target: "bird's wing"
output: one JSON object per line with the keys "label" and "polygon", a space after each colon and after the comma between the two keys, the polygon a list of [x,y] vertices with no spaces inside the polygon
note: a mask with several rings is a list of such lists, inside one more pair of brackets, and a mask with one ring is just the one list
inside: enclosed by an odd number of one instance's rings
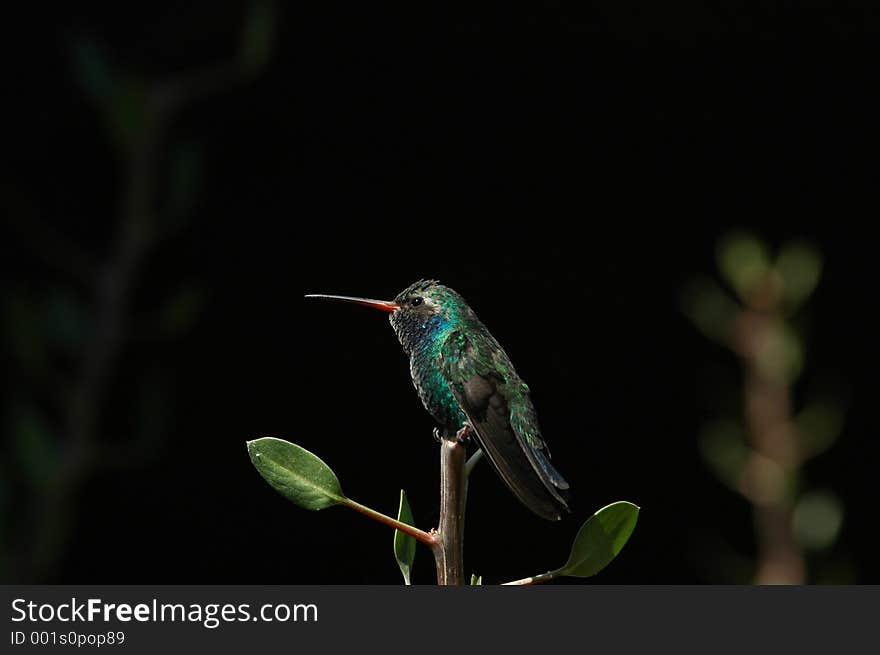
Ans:
{"label": "bird's wing", "polygon": [[[478,442],[495,470],[520,501],[539,515],[550,520],[559,520],[562,509],[569,509],[562,492],[569,487],[562,477],[550,464],[546,446],[537,431],[537,424],[526,387],[517,377],[507,356],[491,336],[483,337],[492,341],[482,344],[475,344],[472,337],[456,331],[448,337],[441,349],[441,365],[449,380],[464,380],[450,384],[454,396],[465,414]],[[525,397],[523,402],[511,403],[507,400],[510,393],[509,384],[523,384],[519,392]]]}
{"label": "bird's wing", "polygon": [[510,410],[510,423],[533,466],[539,467],[546,477],[541,476],[544,481],[549,480],[556,489],[567,490],[569,486],[562,476],[550,463],[550,452],[540,435],[539,425],[528,387],[516,374],[508,356],[502,348],[499,346],[493,350],[492,367],[491,371],[500,372],[500,377],[505,380],[505,385],[517,385],[520,401],[511,405]]}

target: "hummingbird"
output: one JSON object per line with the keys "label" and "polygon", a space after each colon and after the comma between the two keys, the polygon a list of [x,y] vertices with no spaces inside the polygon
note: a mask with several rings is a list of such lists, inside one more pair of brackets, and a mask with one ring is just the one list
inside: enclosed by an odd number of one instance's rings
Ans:
{"label": "hummingbird", "polygon": [[542,437],[528,386],[518,375],[506,353],[460,294],[435,280],[419,280],[402,291],[392,301],[312,293],[305,297],[354,303],[387,312],[392,326],[410,363],[412,381],[425,408],[443,429],[435,429],[435,436],[462,442],[472,435],[503,482],[522,503],[536,514],[548,520],[559,520],[563,511],[569,511],[567,500],[569,485],[550,462],[550,453]]}

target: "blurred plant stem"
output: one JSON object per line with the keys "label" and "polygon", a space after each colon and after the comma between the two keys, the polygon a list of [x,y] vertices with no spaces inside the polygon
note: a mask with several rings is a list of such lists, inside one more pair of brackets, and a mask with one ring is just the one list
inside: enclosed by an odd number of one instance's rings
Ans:
{"label": "blurred plant stem", "polygon": [[[255,1],[246,17],[239,52],[227,62],[153,82],[136,81],[112,69],[97,48],[89,42],[79,43],[74,53],[74,66],[112,135],[124,171],[119,211],[112,242],[106,262],[79,276],[89,284],[94,319],[75,372],[70,397],[64,410],[59,431],[60,464],[57,471],[43,488],[37,490],[29,531],[19,545],[13,574],[22,582],[31,583],[53,580],[76,521],[76,509],[83,484],[97,468],[136,466],[157,444],[145,448],[134,438],[123,443],[118,451],[99,441],[100,425],[115,367],[131,332],[128,325],[133,293],[148,253],[174,229],[174,220],[157,209],[157,199],[161,193],[161,159],[167,146],[169,128],[179,112],[209,94],[226,91],[254,77],[266,63],[272,41],[272,4]],[[68,267],[83,271],[80,250],[72,244],[63,249]],[[51,244],[66,244],[53,231]],[[28,232],[27,226],[19,225],[25,236],[39,237]]]}
{"label": "blurred plant stem", "polygon": [[158,149],[164,138],[164,122],[158,112],[148,108],[145,112],[144,128],[136,147],[132,149],[126,162],[125,187],[119,221],[109,260],[100,273],[94,291],[96,314],[95,324],[73,384],[73,394],[64,422],[63,456],[59,474],[50,484],[38,508],[29,566],[23,573],[23,580],[51,579],[61,551],[67,540],[81,483],[97,462],[97,428],[109,380],[123,341],[131,292],[144,257],[153,243],[155,232],[151,203],[155,193]]}
{"label": "blurred plant stem", "polygon": [[835,541],[842,519],[842,508],[834,496],[827,492],[801,493],[804,461],[828,449],[838,435],[841,413],[833,402],[812,404],[795,418],[792,399],[793,389],[803,369],[804,346],[790,321],[819,283],[822,256],[806,243],[785,243],[773,262],[764,243],[747,233],[734,233],[722,240],[717,253],[719,270],[740,301],[732,299],[710,279],[697,279],[683,295],[683,310],[706,336],[724,345],[739,357],[743,372],[742,425],[725,419],[704,430],[701,446],[704,457],[721,481],[747,499],[751,505],[758,553],[753,582],[760,584],[803,584],[808,581],[804,547],[825,548]]}
{"label": "blurred plant stem", "polygon": [[761,355],[767,351],[767,344],[774,338],[780,319],[777,307],[770,306],[763,313],[745,308],[736,320],[733,344],[741,358],[745,374],[744,387],[744,417],[752,447],[741,482],[744,495],[752,502],[758,549],[757,569],[754,578],[755,584],[805,584],[806,578],[804,554],[795,540],[791,526],[795,499],[789,484],[798,466],[798,439],[791,411],[791,390],[783,377],[765,365]]}

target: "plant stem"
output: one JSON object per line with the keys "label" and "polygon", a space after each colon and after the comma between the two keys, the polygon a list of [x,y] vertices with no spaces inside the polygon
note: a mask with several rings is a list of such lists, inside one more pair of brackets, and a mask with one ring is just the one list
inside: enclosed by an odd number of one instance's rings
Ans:
{"label": "plant stem", "polygon": [[758,546],[758,561],[754,584],[804,584],[806,580],[806,564],[803,552],[791,530],[794,500],[786,481],[796,477],[800,466],[800,439],[792,415],[791,381],[780,364],[769,366],[765,345],[778,338],[781,331],[782,311],[777,297],[769,296],[769,300],[744,309],[737,318],[734,328],[732,346],[741,358],[745,369],[744,416],[751,440],[752,452],[741,483],[741,491],[753,505],[753,514]]}
{"label": "plant stem", "polygon": [[428,533],[374,510],[348,498],[343,498],[340,502],[344,505],[377,521],[411,536],[425,544],[433,549],[437,548],[439,540],[434,534]]}
{"label": "plant stem", "polygon": [[[97,270],[78,248],[70,245],[52,230],[28,227],[34,238],[47,245],[47,255],[72,273],[95,287],[94,329],[75,376],[69,404],[64,417],[64,447],[60,471],[36,500],[22,560],[16,568],[22,581],[32,583],[53,578],[65,546],[75,529],[77,504],[86,480],[105,459],[106,447],[99,444],[99,428],[117,364],[128,336],[128,312],[134,290],[147,256],[158,240],[160,217],[155,208],[159,175],[162,171],[162,152],[171,122],[178,111],[211,93],[222,91],[252,78],[256,71],[243,69],[236,56],[228,62],[207,70],[189,73],[184,77],[152,83],[140,109],[144,115],[144,121],[131,148],[120,153],[125,159],[124,191],[111,254],[106,264]],[[128,450],[126,464],[137,462]]]}
{"label": "plant stem", "polygon": [[[340,503],[368,517],[411,536],[430,547],[435,557],[438,585],[464,585],[463,546],[464,523],[467,489],[466,447],[454,440],[444,439],[441,442],[441,485],[440,514],[438,528],[428,533],[374,510],[346,497],[339,499]],[[479,451],[469,462],[471,468],[479,459]]]}
{"label": "plant stem", "polygon": [[95,325],[78,370],[64,420],[65,428],[64,448],[60,470],[38,501],[27,559],[22,568],[22,579],[28,582],[53,578],[63,550],[75,526],[76,505],[84,483],[99,459],[98,428],[116,365],[124,343],[128,307],[141,265],[153,242],[153,206],[160,149],[165,133],[165,124],[151,104],[144,107],[145,119],[140,138],[127,156],[125,189],[120,210],[120,219],[110,258],[95,281]]}
{"label": "plant stem", "polygon": [[441,492],[439,521],[437,535],[438,539],[433,548],[437,569],[438,585],[464,585],[463,544],[467,477],[465,473],[466,447],[452,439],[442,439],[441,444]]}
{"label": "plant stem", "polygon": [[534,576],[513,581],[505,583],[503,583],[503,586],[514,585],[519,585],[517,586],[535,584],[549,581],[557,577],[561,574],[561,569],[556,570]]}

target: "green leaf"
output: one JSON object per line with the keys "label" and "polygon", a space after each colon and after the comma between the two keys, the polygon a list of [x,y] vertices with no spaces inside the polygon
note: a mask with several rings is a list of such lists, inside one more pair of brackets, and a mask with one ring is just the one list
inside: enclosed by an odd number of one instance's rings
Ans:
{"label": "green leaf", "polygon": [[739,491],[742,476],[749,458],[750,450],[747,444],[743,428],[734,420],[722,419],[707,424],[701,430],[699,442],[700,451],[704,459],[720,481],[735,491]]}
{"label": "green leaf", "polygon": [[38,376],[48,374],[49,368],[50,354],[47,347],[48,343],[44,331],[46,322],[40,319],[40,302],[23,287],[6,291],[0,298],[0,321],[2,321],[2,335],[9,353],[16,358],[24,373],[30,376]]}
{"label": "green leaf", "polygon": [[481,586],[482,584],[482,576],[477,576],[476,574],[472,574],[471,576],[470,585],[473,586]]}
{"label": "green leaf", "polygon": [[36,487],[40,488],[48,486],[56,476],[61,463],[58,444],[44,417],[36,411],[28,408],[21,408],[15,418],[13,427],[19,468],[25,475],[29,483]]}
{"label": "green leaf", "polygon": [[[411,572],[416,550],[416,541],[414,537],[395,529],[393,543],[395,557],[404,579],[405,585],[411,585]],[[401,489],[400,496],[400,504],[397,519],[401,522],[414,527],[414,521],[405,491]]]}
{"label": "green leaf", "polygon": [[78,38],[73,41],[70,54],[70,59],[75,79],[92,99],[101,102],[113,93],[114,76],[109,63],[109,58],[100,46],[92,40],[87,38]]}
{"label": "green leaf", "polygon": [[795,422],[802,439],[802,450],[805,457],[812,457],[822,453],[832,446],[839,437],[842,431],[844,411],[840,405],[831,400],[824,400],[815,402],[807,406],[795,417]]}
{"label": "green leaf", "polygon": [[795,242],[784,245],[779,255],[776,264],[776,269],[784,284],[783,293],[787,302],[792,308],[796,308],[800,305],[813,293],[820,279],[822,266],[822,256],[817,249],[807,243]]}
{"label": "green leaf", "polygon": [[589,577],[599,572],[616,557],[628,540],[635,526],[640,508],[626,501],[618,501],[599,510],[583,524],[576,537],[568,560],[564,566],[558,571],[558,575],[581,577]]}
{"label": "green leaf", "polygon": [[88,319],[85,309],[74,293],[57,289],[52,292],[46,303],[44,314],[45,325],[44,330],[47,339],[51,344],[59,347],[69,352],[75,352],[80,349],[88,331]]}
{"label": "green leaf", "polygon": [[297,445],[281,439],[266,437],[247,442],[247,448],[251,461],[261,475],[274,489],[293,502],[303,508],[315,511],[338,504],[345,498],[338,480],[332,470],[317,456]]}
{"label": "green leaf", "polygon": [[700,331],[709,338],[721,342],[726,342],[729,338],[734,321],[739,309],[737,304],[719,285],[709,278],[705,277],[698,277],[690,282],[684,289],[681,295],[680,302],[682,310]]}
{"label": "green leaf", "polygon": [[72,45],[71,60],[75,77],[83,88],[103,114],[104,122],[116,146],[123,151],[131,151],[136,145],[143,134],[148,118],[148,90],[144,82],[121,74],[112,67],[112,56],[94,41],[85,38],[76,40]]}
{"label": "green leaf", "polygon": [[255,72],[267,64],[274,46],[275,36],[275,24],[276,20],[274,3],[263,0],[250,3],[244,22],[240,53],[241,62],[246,71]]}
{"label": "green leaf", "polygon": [[117,146],[124,151],[132,151],[137,147],[147,127],[150,112],[149,93],[145,83],[133,78],[119,78],[114,85],[113,92],[102,107],[104,112],[106,125]]}
{"label": "green leaf", "polygon": [[722,275],[743,300],[747,301],[752,293],[770,271],[770,265],[769,256],[766,245],[754,235],[746,232],[735,232],[724,237],[718,247],[717,254],[718,266]]}
{"label": "green leaf", "polygon": [[814,491],[807,493],[799,499],[793,513],[792,522],[792,529],[799,543],[808,548],[819,550],[830,547],[837,540],[844,518],[844,509],[843,504],[837,496],[829,491]]}

